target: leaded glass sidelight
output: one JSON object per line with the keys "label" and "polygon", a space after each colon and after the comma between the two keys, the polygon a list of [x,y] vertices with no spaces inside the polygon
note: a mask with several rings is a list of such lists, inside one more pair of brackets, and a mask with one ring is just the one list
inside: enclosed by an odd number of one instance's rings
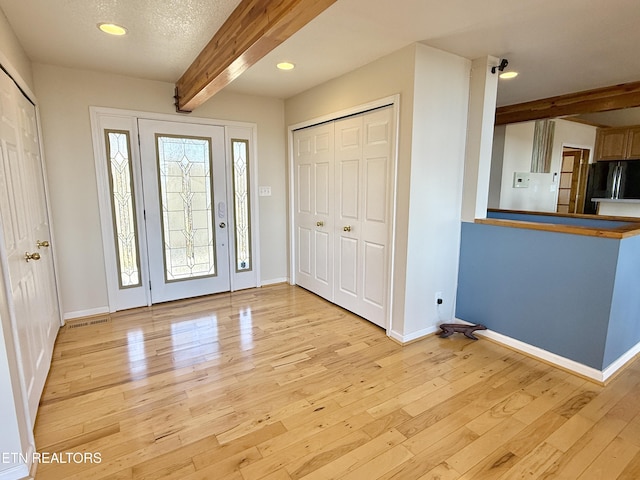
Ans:
{"label": "leaded glass sidelight", "polygon": [[131,159],[130,139],[128,131],[110,130],[105,130],[105,135],[108,165],[113,224],[116,248],[119,288],[121,289],[141,286],[139,258],[138,240]]}
{"label": "leaded glass sidelight", "polygon": [[248,144],[247,140],[232,139],[233,190],[234,198],[234,208],[236,255],[236,272],[249,271],[252,269],[251,260],[251,247],[250,208],[249,181]]}
{"label": "leaded glass sidelight", "polygon": [[156,134],[162,231],[163,237],[165,269],[165,280],[168,282],[191,279],[216,275],[215,233],[213,228],[212,193],[212,163],[210,138],[204,138]]}

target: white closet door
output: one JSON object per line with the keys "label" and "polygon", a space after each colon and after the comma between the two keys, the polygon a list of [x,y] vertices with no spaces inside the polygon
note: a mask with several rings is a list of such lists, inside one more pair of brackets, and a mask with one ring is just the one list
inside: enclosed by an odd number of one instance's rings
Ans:
{"label": "white closet door", "polygon": [[21,93],[7,76],[0,73],[0,214],[3,240],[2,263],[7,267],[9,275],[7,286],[13,325],[16,334],[18,359],[26,390],[31,420],[34,424],[40,398],[49,369],[51,356],[60,321],[55,285],[48,218],[37,129],[35,108]]}
{"label": "white closet door", "polygon": [[334,153],[334,127],[332,122],[294,132],[293,139],[294,143],[295,209],[294,217],[296,244],[295,258],[296,270],[296,284],[308,289],[329,300],[333,298],[333,212],[334,184],[333,157]]}
{"label": "white closet door", "polygon": [[388,277],[388,267],[391,221],[390,217],[392,152],[392,109],[388,107],[365,114],[337,121],[335,125],[336,146],[335,151],[336,186],[335,233],[335,271],[334,302],[382,327],[387,327]]}

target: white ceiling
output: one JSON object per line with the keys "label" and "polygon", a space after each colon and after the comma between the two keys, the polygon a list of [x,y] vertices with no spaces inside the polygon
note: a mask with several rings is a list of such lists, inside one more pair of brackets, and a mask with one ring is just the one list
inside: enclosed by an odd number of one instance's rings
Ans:
{"label": "white ceiling", "polygon": [[[414,42],[421,42],[471,59],[489,55],[509,58],[509,67],[521,73],[516,79],[500,82],[498,104],[504,105],[587,89],[640,80],[640,56],[637,52],[640,41],[640,4],[634,0],[338,0],[335,4],[226,88],[238,92],[287,98],[365,64]],[[0,0],[0,6],[32,61],[108,72],[175,83],[240,0]],[[121,24],[129,28],[129,35],[121,38],[108,37],[97,30],[96,23],[107,21]],[[288,59],[298,66],[294,71],[282,72],[275,69],[275,62]]]}

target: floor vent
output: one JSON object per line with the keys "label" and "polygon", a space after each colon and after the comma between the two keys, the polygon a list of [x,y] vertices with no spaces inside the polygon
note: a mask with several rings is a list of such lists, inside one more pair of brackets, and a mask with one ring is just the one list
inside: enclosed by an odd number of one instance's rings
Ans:
{"label": "floor vent", "polygon": [[89,321],[85,321],[73,323],[67,323],[67,327],[70,329],[83,327],[95,325],[100,324],[108,323],[110,322],[110,318],[106,317]]}

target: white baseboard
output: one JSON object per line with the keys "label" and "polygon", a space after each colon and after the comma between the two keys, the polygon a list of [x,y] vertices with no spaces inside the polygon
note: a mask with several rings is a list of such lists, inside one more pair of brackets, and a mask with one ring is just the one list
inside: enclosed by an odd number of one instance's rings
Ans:
{"label": "white baseboard", "polygon": [[403,335],[398,332],[391,330],[387,331],[387,335],[402,344],[405,344],[414,341],[431,334],[439,330],[439,326],[433,326],[414,332],[412,332],[406,335]]}
{"label": "white baseboard", "polygon": [[67,312],[64,315],[64,319],[65,321],[74,319],[78,318],[87,317],[98,315],[107,314],[109,313],[109,306],[101,307],[91,309],[83,310],[79,311]]}
{"label": "white baseboard", "polygon": [[16,480],[20,479],[31,478],[30,476],[29,467],[25,463],[21,463],[4,470],[0,470],[0,480]]}
{"label": "white baseboard", "polygon": [[484,336],[513,349],[524,353],[528,355],[564,369],[599,382],[604,382],[602,372],[596,369],[559,355],[493,331],[489,330],[477,331],[473,333],[478,336]]}
{"label": "white baseboard", "polygon": [[605,381],[610,378],[619,370],[623,367],[637,355],[640,354],[640,342],[633,347],[615,361],[610,364],[602,373]]}
{"label": "white baseboard", "polygon": [[[491,330],[473,332],[479,336],[484,336],[508,347],[528,355],[600,383],[603,383],[613,375],[640,352],[640,343],[636,344],[635,346],[620,357],[608,367],[602,371],[548,351],[496,332]],[[456,319],[456,323],[468,324],[472,324],[461,319]]]}
{"label": "white baseboard", "polygon": [[266,280],[261,281],[261,286],[265,286],[282,283],[289,283],[289,278],[287,277],[281,277],[283,278],[278,278]]}

